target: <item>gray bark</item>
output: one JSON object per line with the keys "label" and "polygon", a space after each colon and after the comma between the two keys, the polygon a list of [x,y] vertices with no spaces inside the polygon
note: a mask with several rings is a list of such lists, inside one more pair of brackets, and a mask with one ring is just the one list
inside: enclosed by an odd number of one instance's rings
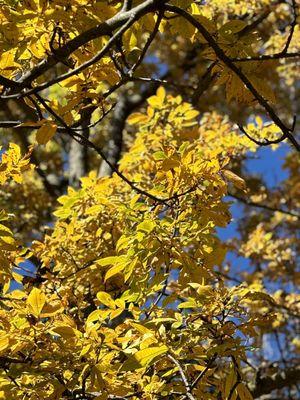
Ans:
{"label": "gray bark", "polygon": [[[88,147],[74,140],[72,140],[70,144],[69,157],[69,185],[73,187],[79,187],[80,182],[80,178],[84,176],[88,173],[89,169],[88,154]],[[91,109],[88,107],[82,110],[80,114],[81,114],[82,124],[81,123],[82,131],[82,136],[89,138],[89,126],[91,118]]]}

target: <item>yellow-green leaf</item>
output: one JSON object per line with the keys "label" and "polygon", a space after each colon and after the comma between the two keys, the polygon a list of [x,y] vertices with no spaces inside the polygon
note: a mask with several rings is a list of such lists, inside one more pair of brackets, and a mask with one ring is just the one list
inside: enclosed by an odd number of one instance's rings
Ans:
{"label": "yellow-green leaf", "polygon": [[123,371],[132,371],[140,368],[147,367],[154,363],[158,357],[168,352],[168,347],[164,345],[160,346],[152,347],[141,350],[138,351],[127,359],[123,365],[121,369]]}
{"label": "yellow-green leaf", "polygon": [[97,299],[103,304],[110,308],[115,309],[116,307],[115,303],[113,299],[110,295],[109,293],[103,292],[102,291],[97,293]]}
{"label": "yellow-green leaf", "polygon": [[150,220],[145,220],[137,226],[137,230],[140,231],[147,232],[145,233],[150,233],[154,229],[156,225],[155,222],[154,222]]}

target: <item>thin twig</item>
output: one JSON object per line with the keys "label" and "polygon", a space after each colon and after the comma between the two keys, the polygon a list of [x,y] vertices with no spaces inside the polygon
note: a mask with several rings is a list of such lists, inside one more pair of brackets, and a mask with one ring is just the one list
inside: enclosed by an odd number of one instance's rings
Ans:
{"label": "thin twig", "polygon": [[93,143],[87,138],[77,132],[74,132],[65,122],[47,103],[38,93],[36,96],[40,102],[49,113],[67,130],[64,131],[76,141],[81,144],[89,147],[96,151],[100,156],[119,177],[130,186],[133,190],[142,195],[143,195],[160,204],[168,205],[167,200],[159,198],[144,190],[139,188],[115,167],[110,161],[99,147]]}
{"label": "thin twig", "polygon": [[285,210],[284,210],[280,208],[273,207],[268,205],[254,202],[250,200],[244,198],[232,193],[228,193],[229,196],[243,203],[248,206],[264,209],[268,211],[275,212],[277,212],[295,217],[299,219],[300,219],[300,215],[291,211]]}
{"label": "thin twig", "polygon": [[231,58],[229,59],[233,62],[239,62],[258,61],[275,60],[279,59],[296,58],[300,58],[300,52],[294,52],[282,54],[284,53],[280,52],[280,53],[261,55],[257,56],[241,57]]}
{"label": "thin twig", "polygon": [[136,20],[136,18],[129,18],[127,22],[114,34],[97,54],[93,57],[72,70],[57,77],[49,81],[35,87],[18,95],[12,95],[19,98],[25,97],[31,94],[35,94],[39,92],[71,77],[78,74],[90,66],[100,61],[103,57],[123,34],[127,30],[131,27]]}
{"label": "thin twig", "polygon": [[155,38],[159,30],[160,25],[162,20],[163,15],[163,11],[161,10],[160,9],[154,28],[149,37],[138,59],[128,72],[129,75],[132,75],[135,70],[139,67],[143,60],[151,44]]}
{"label": "thin twig", "polygon": [[290,26],[290,32],[284,48],[281,53],[285,56],[288,51],[291,41],[293,37],[294,31],[297,24],[297,8],[296,1],[294,0],[292,0],[292,2],[291,6],[293,14],[293,18],[292,22]]}
{"label": "thin twig", "polygon": [[214,362],[217,356],[216,353],[208,362],[206,367],[205,368],[195,379],[192,383],[191,386],[192,389],[197,386],[197,385],[201,379],[205,376],[209,369],[211,369],[212,365]]}

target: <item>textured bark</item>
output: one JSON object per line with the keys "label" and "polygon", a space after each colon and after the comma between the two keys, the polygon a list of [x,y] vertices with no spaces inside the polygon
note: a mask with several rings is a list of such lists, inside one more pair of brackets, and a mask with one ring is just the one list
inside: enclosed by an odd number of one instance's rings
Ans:
{"label": "textured bark", "polygon": [[[115,166],[116,166],[121,154],[122,149],[123,137],[123,132],[125,125],[127,117],[131,111],[132,105],[130,101],[126,95],[122,94],[115,108],[110,122],[109,137],[106,149],[106,155],[109,161]],[[99,177],[107,176],[111,175],[112,171],[109,165],[103,160],[100,167],[99,172]]]}
{"label": "textured bark", "polygon": [[[78,187],[80,183],[80,178],[84,176],[88,173],[89,169],[88,154],[88,147],[74,140],[72,140],[70,144],[69,159],[69,185],[73,187]],[[84,108],[81,112],[82,124],[81,126],[82,130],[82,134],[85,138],[89,139],[89,126],[91,118],[91,108]]]}
{"label": "textured bark", "polygon": [[[157,90],[158,84],[150,84],[147,89],[140,94],[129,96],[124,92],[120,94],[118,103],[114,109],[110,123],[110,127],[108,133],[108,141],[105,152],[108,159],[113,165],[115,168],[121,156],[123,140],[123,133],[125,126],[127,117],[137,108],[150,96]],[[112,171],[108,164],[103,160],[100,166],[98,175],[99,177],[110,176]]]}

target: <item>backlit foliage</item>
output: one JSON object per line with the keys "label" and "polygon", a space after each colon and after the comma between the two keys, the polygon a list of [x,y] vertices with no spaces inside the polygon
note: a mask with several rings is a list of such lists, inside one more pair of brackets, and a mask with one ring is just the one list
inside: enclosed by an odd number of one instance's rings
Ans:
{"label": "backlit foliage", "polygon": [[[300,203],[299,162],[295,120],[300,54],[297,2],[262,0],[240,1],[209,1],[175,0],[166,1],[6,0],[0,4],[0,93],[3,143],[0,172],[0,289],[0,399],[58,400],[165,399],[250,400],[275,391],[282,398],[296,399],[299,394],[296,355],[299,351],[299,296],[295,287],[299,282],[299,207]],[[258,157],[263,146],[286,149],[285,176],[279,188],[270,188],[267,183],[247,170],[247,160]],[[107,133],[119,124],[122,116],[120,156],[112,162],[106,154],[105,141],[116,139]],[[234,238],[225,241],[221,233],[233,222],[233,200],[243,203]],[[271,337],[277,343],[280,360],[264,357],[265,341]],[[99,155],[111,166],[111,175],[99,176]],[[75,182],[70,172],[81,163],[86,167]],[[125,95],[129,111],[123,115],[117,109]],[[287,361],[282,339],[290,346]],[[284,367],[286,375],[271,378]],[[71,158],[76,143],[78,152]]]}

